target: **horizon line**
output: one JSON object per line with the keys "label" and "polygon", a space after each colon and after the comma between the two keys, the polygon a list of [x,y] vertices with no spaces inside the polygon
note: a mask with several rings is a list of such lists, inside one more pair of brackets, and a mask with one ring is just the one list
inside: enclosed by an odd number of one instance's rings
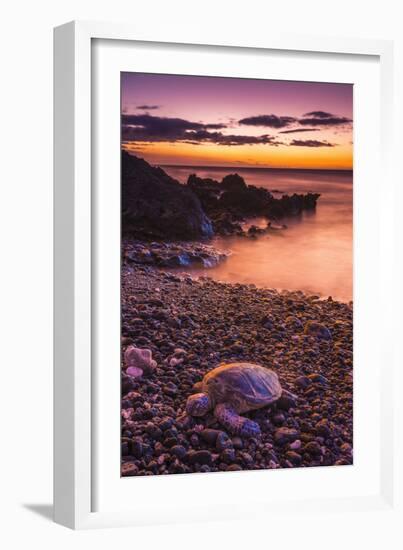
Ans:
{"label": "horizon line", "polygon": [[263,166],[247,165],[238,165],[234,166],[220,165],[179,164],[159,163],[155,163],[154,165],[165,167],[190,168],[195,168],[208,169],[219,168],[232,170],[243,169],[252,169],[275,170],[314,171],[334,171],[353,172],[353,168],[320,168],[284,167]]}

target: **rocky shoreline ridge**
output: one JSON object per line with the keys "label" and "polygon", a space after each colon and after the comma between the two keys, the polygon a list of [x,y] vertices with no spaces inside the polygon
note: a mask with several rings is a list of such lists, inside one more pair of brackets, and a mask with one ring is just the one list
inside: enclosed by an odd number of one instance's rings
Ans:
{"label": "rocky shoreline ridge", "polygon": [[153,266],[160,268],[180,268],[194,266],[199,267],[210,268],[217,265],[228,257],[229,253],[219,250],[213,246],[202,243],[187,241],[161,242],[150,242],[131,239],[124,239],[122,242],[122,254],[124,262],[135,264]]}
{"label": "rocky shoreline ridge", "polygon": [[150,240],[205,240],[217,235],[255,236],[266,229],[256,228],[251,231],[245,230],[245,222],[248,218],[261,217],[267,220],[267,229],[274,226],[273,222],[277,222],[285,218],[299,216],[306,210],[314,210],[320,195],[316,193],[285,195],[276,199],[271,192],[263,188],[247,185],[242,177],[237,174],[230,174],[224,177],[221,182],[208,178],[199,178],[194,174],[189,176],[186,185],[181,184],[160,168],[152,166],[144,160],[122,151],[122,234],[132,238]]}
{"label": "rocky shoreline ridge", "polygon": [[[123,476],[247,470],[256,469],[342,465],[353,464],[353,392],[352,305],[306,295],[301,292],[280,292],[251,285],[221,283],[206,277],[196,279],[130,260],[123,254],[122,273],[122,352],[132,345],[150,352],[157,366],[149,375],[138,378],[128,374],[126,366],[122,360],[122,416],[121,471]],[[220,364],[239,361],[253,362],[274,370],[278,374],[282,387],[290,393],[268,407],[245,415],[259,423],[262,434],[258,439],[233,436],[225,432],[212,415],[196,419],[185,415],[186,400],[205,373]]]}

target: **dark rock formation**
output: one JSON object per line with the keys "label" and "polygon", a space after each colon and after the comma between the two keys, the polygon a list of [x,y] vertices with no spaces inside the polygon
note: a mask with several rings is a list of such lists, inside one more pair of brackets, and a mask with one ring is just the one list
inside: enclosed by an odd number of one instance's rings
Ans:
{"label": "dark rock formation", "polygon": [[305,195],[300,194],[284,195],[280,198],[274,198],[271,192],[266,189],[246,184],[242,177],[237,174],[226,175],[220,183],[210,178],[202,179],[193,174],[189,176],[187,184],[199,198],[203,208],[212,221],[215,233],[226,235],[243,233],[239,222],[246,217],[263,216],[271,220],[300,215],[305,210],[314,210],[319,194],[309,193]]}
{"label": "dark rock formation", "polygon": [[122,152],[122,233],[137,237],[151,239],[194,240],[211,237],[215,234],[224,235],[255,236],[265,231],[252,229],[248,232],[242,225],[246,218],[260,216],[273,220],[299,215],[305,210],[313,210],[320,195],[315,193],[286,195],[277,199],[266,189],[246,184],[243,178],[237,174],[229,174],[219,182],[210,178],[200,178],[193,174],[189,176],[186,186],[182,185],[160,168],[153,167],[144,160]]}
{"label": "dark rock formation", "polygon": [[143,237],[162,239],[196,239],[209,237],[213,235],[212,223],[203,210],[199,198],[188,188],[182,185],[159,168],[153,167],[144,160],[122,151],[122,233],[127,234],[132,234]]}

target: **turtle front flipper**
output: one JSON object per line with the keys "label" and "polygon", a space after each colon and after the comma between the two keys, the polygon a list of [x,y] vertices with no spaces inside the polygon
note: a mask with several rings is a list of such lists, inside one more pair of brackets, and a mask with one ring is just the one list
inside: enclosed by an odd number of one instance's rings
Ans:
{"label": "turtle front flipper", "polygon": [[231,433],[243,437],[258,437],[261,433],[259,425],[255,422],[239,415],[229,404],[222,403],[215,406],[214,415],[223,427]]}

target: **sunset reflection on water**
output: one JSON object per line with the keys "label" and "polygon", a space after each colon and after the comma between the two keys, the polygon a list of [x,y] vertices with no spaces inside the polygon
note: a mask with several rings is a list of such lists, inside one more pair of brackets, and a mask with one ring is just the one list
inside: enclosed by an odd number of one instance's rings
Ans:
{"label": "sunset reflection on water", "polygon": [[[207,275],[215,279],[228,282],[251,283],[261,287],[302,291],[349,302],[353,296],[352,245],[353,177],[350,171],[309,171],[246,169],[236,169],[247,183],[279,191],[274,195],[279,197],[283,194],[304,193],[311,191],[321,193],[316,212],[305,213],[299,218],[294,218],[280,221],[288,225],[286,230],[273,230],[268,234],[254,239],[238,237],[216,237],[212,243],[216,247],[232,253],[227,260],[217,267],[206,269],[193,268],[186,270],[193,275]],[[169,173],[180,181],[185,182],[189,173],[194,172],[201,177],[210,177],[221,180],[224,175],[235,170],[226,168],[201,169],[185,167],[165,167]]]}

